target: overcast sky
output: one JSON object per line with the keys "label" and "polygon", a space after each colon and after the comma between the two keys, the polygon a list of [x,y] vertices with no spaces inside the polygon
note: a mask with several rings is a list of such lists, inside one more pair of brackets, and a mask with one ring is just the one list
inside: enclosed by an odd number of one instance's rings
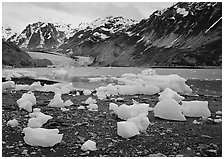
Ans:
{"label": "overcast sky", "polygon": [[68,24],[71,24],[76,27],[82,22],[91,22],[100,17],[113,16],[122,16],[125,18],[131,18],[137,20],[141,20],[141,19],[149,17],[151,13],[158,9],[162,9],[171,6],[174,2],[112,2],[67,2],[2,2],[2,20],[3,26],[9,26],[16,31],[21,32],[25,28],[27,24],[36,22],[40,21],[47,22],[60,22]]}

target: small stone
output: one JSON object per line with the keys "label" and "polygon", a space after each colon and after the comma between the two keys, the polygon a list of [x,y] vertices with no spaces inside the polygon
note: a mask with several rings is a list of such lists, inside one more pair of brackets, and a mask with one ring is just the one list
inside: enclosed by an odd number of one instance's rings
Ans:
{"label": "small stone", "polygon": [[11,149],[15,147],[13,146],[8,146],[7,144],[6,148]]}
{"label": "small stone", "polygon": [[201,135],[202,138],[205,138],[212,139],[212,137],[207,135]]}
{"label": "small stone", "polygon": [[213,157],[217,156],[217,150],[211,149],[207,150],[204,152],[209,156]]}
{"label": "small stone", "polygon": [[60,145],[62,146],[66,146],[66,142],[63,140],[61,140]]}
{"label": "small stone", "polygon": [[28,155],[28,150],[26,149],[24,149],[21,154],[26,155]]}

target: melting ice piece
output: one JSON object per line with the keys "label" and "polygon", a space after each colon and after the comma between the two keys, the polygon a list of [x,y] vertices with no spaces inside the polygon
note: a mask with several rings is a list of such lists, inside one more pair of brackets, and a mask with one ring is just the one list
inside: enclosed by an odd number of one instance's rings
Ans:
{"label": "melting ice piece", "polygon": [[18,106],[19,105],[25,101],[30,101],[33,105],[32,106],[36,104],[36,96],[35,98],[34,93],[30,92],[26,93],[25,92],[19,100],[17,100],[17,102]]}
{"label": "melting ice piece", "polygon": [[64,103],[64,106],[70,106],[74,104],[70,99],[68,101],[67,99]]}
{"label": "melting ice piece", "polygon": [[177,102],[176,100],[172,99],[167,99],[169,100],[164,100],[157,103],[153,111],[154,111],[154,116],[157,117],[164,119],[170,120],[185,121],[186,121],[186,119],[182,113],[181,112],[180,106]]}
{"label": "melting ice piece", "polygon": [[182,101],[182,105],[181,110],[184,115],[190,117],[202,117],[206,118],[212,115],[211,114],[211,113],[208,107],[208,101]]}
{"label": "melting ice piece", "polygon": [[89,104],[88,108],[89,108],[90,111],[98,111],[98,105],[96,104]]}
{"label": "melting ice piece", "polygon": [[62,99],[61,98],[61,93],[56,93],[54,96],[54,97],[50,102],[48,105],[50,107],[64,107],[64,103]]}
{"label": "melting ice piece", "polygon": [[132,122],[136,125],[139,131],[145,131],[150,123],[150,122],[147,116],[144,115],[146,114],[141,114],[137,116],[132,118],[130,118],[126,121]]}
{"label": "melting ice piece", "polygon": [[97,150],[96,145],[96,143],[95,142],[91,140],[88,140],[82,145],[81,150],[85,151],[89,151],[87,150],[92,151],[96,151]]}
{"label": "melting ice piece", "polygon": [[69,111],[69,109],[65,108],[62,107],[61,110],[63,112]]}
{"label": "melting ice piece", "polygon": [[85,90],[83,91],[84,95],[88,96],[89,94],[90,96],[92,92],[89,90]]}
{"label": "melting ice piece", "polygon": [[5,81],[7,82],[3,82],[2,85],[2,92],[7,92],[7,91],[11,92],[12,89],[15,89],[15,82],[13,81]]}
{"label": "melting ice piece", "polygon": [[140,134],[138,129],[135,123],[128,121],[120,121],[122,122],[117,122],[117,134],[122,137],[125,138],[129,138],[134,136]]}
{"label": "melting ice piece", "polygon": [[28,121],[27,127],[34,128],[38,128],[42,127],[43,124],[41,122],[39,118],[30,118]]}
{"label": "melting ice piece", "polygon": [[50,147],[54,146],[56,144],[61,142],[63,135],[64,134],[59,134],[58,135],[59,131],[58,129],[51,129],[37,128],[33,128],[27,127],[23,129],[24,134],[25,132],[24,140],[26,144],[33,146]]}
{"label": "melting ice piece", "polygon": [[7,126],[16,127],[17,127],[19,123],[18,122],[16,119],[12,119],[14,120],[10,120],[7,122]]}
{"label": "melting ice piece", "polygon": [[166,88],[163,92],[159,93],[161,95],[158,97],[159,101],[170,99],[175,99],[178,103],[183,100],[185,99],[185,98],[181,96],[174,91],[169,88]]}
{"label": "melting ice piece", "polygon": [[122,104],[121,107],[120,105],[116,111],[119,118],[126,120],[130,118],[132,118],[139,115],[140,114],[145,114],[146,117],[148,115],[149,105],[150,104],[140,103],[136,103],[134,104],[129,106],[125,104]]}
{"label": "melting ice piece", "polygon": [[105,92],[101,90],[98,90],[96,94],[96,96],[99,98],[97,99],[103,100],[101,99],[106,99],[107,96]]}
{"label": "melting ice piece", "polygon": [[97,103],[96,99],[94,99],[91,97],[89,97],[85,102],[85,104],[93,104]]}
{"label": "melting ice piece", "polygon": [[117,113],[118,105],[114,103],[109,103],[109,110],[112,110],[116,115]]}
{"label": "melting ice piece", "polygon": [[23,109],[29,112],[32,112],[32,108],[33,104],[32,102],[28,100],[29,101],[25,101],[21,103],[20,102],[19,108],[22,109]]}
{"label": "melting ice piece", "polygon": [[29,114],[30,117],[33,118],[37,118],[40,122],[42,125],[46,123],[47,123],[47,121],[53,118],[52,116],[48,115],[46,115],[38,110],[36,107],[34,112]]}

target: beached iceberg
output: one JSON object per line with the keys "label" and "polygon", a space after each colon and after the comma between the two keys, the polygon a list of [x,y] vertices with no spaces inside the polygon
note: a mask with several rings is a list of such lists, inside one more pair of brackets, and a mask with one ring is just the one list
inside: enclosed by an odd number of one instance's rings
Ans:
{"label": "beached iceberg", "polygon": [[19,105],[25,101],[30,101],[34,106],[36,103],[36,97],[34,95],[34,93],[33,93],[29,91],[29,92],[23,94],[21,98],[18,100],[17,101],[18,106]]}
{"label": "beached iceberg", "polygon": [[54,146],[56,144],[61,142],[63,135],[64,134],[59,134],[58,135],[59,131],[58,129],[51,129],[37,128],[33,128],[27,127],[23,129],[24,134],[25,132],[24,140],[26,144],[33,146],[50,147]]}
{"label": "beached iceberg", "polygon": [[54,96],[54,97],[50,102],[48,105],[50,107],[64,107],[64,103],[61,97],[61,93],[56,93]]}
{"label": "beached iceberg", "polygon": [[105,92],[101,90],[98,90],[96,94],[97,98],[101,100],[104,99],[106,99],[107,96]]}
{"label": "beached iceberg", "polygon": [[137,116],[141,114],[144,114],[146,116],[148,115],[149,105],[150,104],[140,103],[134,103],[134,104],[129,106],[125,104],[123,104],[116,109],[116,112],[119,118],[126,120],[130,118],[136,117]]}
{"label": "beached iceberg", "polygon": [[207,117],[211,116],[211,113],[208,107],[208,101],[182,101],[182,103],[181,110],[184,115],[190,117],[203,117],[207,118]]}
{"label": "beached iceberg", "polygon": [[144,115],[146,114],[141,114],[137,116],[136,117],[130,118],[126,121],[131,122],[133,122],[137,127],[139,131],[145,131],[150,123],[150,122],[147,116]]}
{"label": "beached iceberg", "polygon": [[14,81],[5,81],[7,82],[2,82],[2,92],[11,92],[12,89],[15,89],[15,85],[16,86]]}
{"label": "beached iceberg", "polygon": [[87,96],[90,95],[91,95],[92,92],[89,90],[85,90],[84,89],[83,94]]}
{"label": "beached iceberg", "polygon": [[181,107],[177,102],[176,100],[172,99],[166,99],[168,100],[163,100],[157,103],[153,111],[154,111],[154,116],[157,117],[164,119],[171,120],[182,121],[186,121],[186,120],[185,116],[181,113],[181,108],[179,107]]}
{"label": "beached iceberg", "polygon": [[98,111],[98,105],[96,104],[89,104],[89,106],[87,106],[89,111]]}
{"label": "beached iceberg", "polygon": [[16,127],[17,127],[19,123],[18,122],[16,119],[12,119],[14,120],[10,120],[7,122],[7,126]]}
{"label": "beached iceberg", "polygon": [[89,97],[85,102],[85,104],[96,104],[97,103],[96,99],[94,99],[91,97]]}
{"label": "beached iceberg", "polygon": [[140,134],[138,129],[135,123],[127,121],[120,121],[122,122],[117,122],[117,134],[122,137],[125,138],[129,138],[134,136]]}
{"label": "beached iceberg", "polygon": [[81,150],[86,151],[96,151],[97,149],[96,144],[97,143],[91,140],[88,140],[82,145]]}
{"label": "beached iceberg", "polygon": [[21,98],[17,100],[17,104],[21,110],[22,109],[23,109],[29,112],[32,112],[32,106],[36,104],[36,96],[35,98],[34,93],[30,92],[26,93],[24,93]]}
{"label": "beached iceberg", "polygon": [[36,118],[40,120],[41,124],[43,124],[47,123],[47,121],[53,118],[52,116],[44,114],[45,113],[40,112],[40,109],[35,108],[33,111],[33,113],[31,113],[30,112],[29,117],[34,118]]}
{"label": "beached iceberg", "polygon": [[41,122],[39,118],[30,118],[28,121],[27,127],[34,128],[38,128],[42,127],[43,124]]}
{"label": "beached iceberg", "polygon": [[170,99],[175,99],[178,103],[186,98],[182,96],[181,96],[176,92],[170,89],[171,88],[166,88],[163,92],[159,93],[161,95],[158,97],[159,101]]}
{"label": "beached iceberg", "polygon": [[117,113],[118,105],[114,103],[109,103],[109,110],[113,111],[116,115]]}
{"label": "beached iceberg", "polygon": [[74,104],[70,99],[68,101],[67,99],[64,103],[64,106],[70,106]]}

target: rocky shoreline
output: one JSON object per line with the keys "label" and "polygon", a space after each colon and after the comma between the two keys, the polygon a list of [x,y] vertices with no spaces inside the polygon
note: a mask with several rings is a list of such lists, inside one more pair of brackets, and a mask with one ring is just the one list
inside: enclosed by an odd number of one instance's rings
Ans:
{"label": "rocky shoreline", "polygon": [[[218,117],[216,111],[222,111],[222,96],[204,96],[202,92],[199,96],[185,96],[185,100],[200,100],[209,102],[209,108],[212,114],[211,120],[205,120],[198,118],[189,118],[184,122],[179,122],[159,119],[154,117],[153,113],[149,112],[148,118],[152,124],[147,129],[144,133],[128,139],[124,139],[117,135],[117,122],[122,121],[109,111],[109,103],[113,102],[119,105],[124,104],[132,104],[132,99],[142,103],[148,103],[150,107],[154,107],[158,101],[158,94],[149,96],[150,95],[118,96],[124,100],[116,100],[116,97],[103,100],[97,100],[97,104],[100,108],[96,112],[85,109],[83,110],[76,109],[81,105],[85,105],[83,102],[90,96],[96,99],[94,95],[86,96],[79,90],[80,96],[74,96],[76,91],[61,96],[63,100],[70,99],[74,104],[68,107],[69,111],[62,112],[59,108],[48,107],[48,104],[53,97],[55,93],[46,93],[34,91],[37,101],[35,108],[41,108],[41,112],[52,116],[53,118],[44,125],[43,128],[51,129],[56,128],[63,134],[63,139],[61,143],[49,148],[33,147],[26,144],[23,140],[23,136],[22,129],[27,126],[28,119],[28,112],[19,109],[16,102],[26,91],[19,91],[11,93],[2,94],[2,156],[5,157],[60,157],[96,156],[101,157],[133,157],[142,156],[146,157],[155,156],[169,156],[190,157],[195,156],[202,157],[209,156],[222,157],[222,124],[212,121]],[[97,144],[97,151],[89,151],[83,152],[81,149],[82,144],[89,139],[94,140]],[[8,127],[6,122],[14,118],[19,121],[19,127],[14,128]],[[17,83],[30,84],[29,81],[20,81],[15,82]]]}

